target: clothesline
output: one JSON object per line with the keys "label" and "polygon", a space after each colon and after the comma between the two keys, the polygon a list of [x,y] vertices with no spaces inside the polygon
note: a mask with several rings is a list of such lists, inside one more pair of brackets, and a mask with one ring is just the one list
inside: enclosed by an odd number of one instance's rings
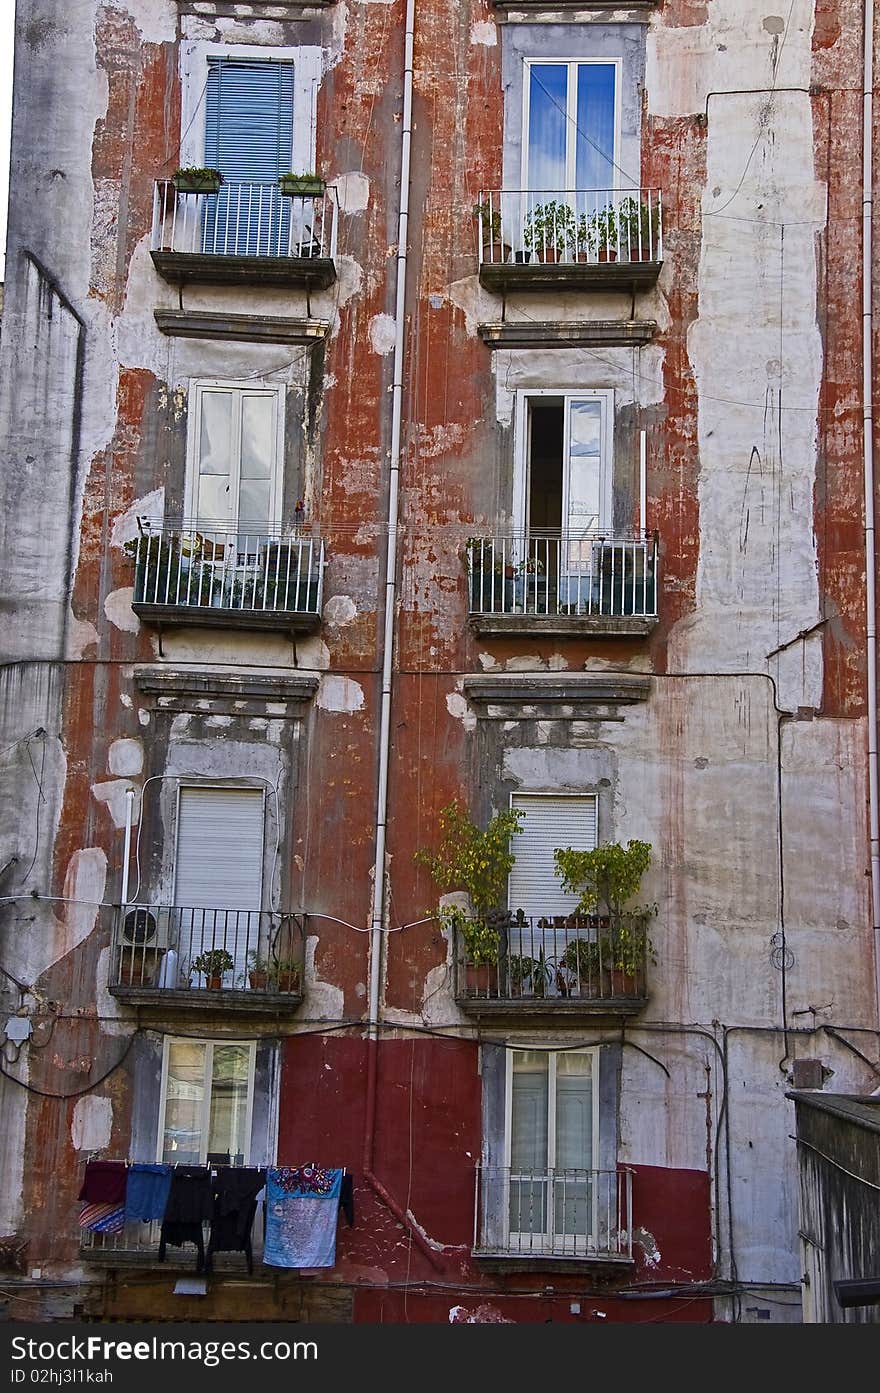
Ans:
{"label": "clothesline", "polygon": [[[207,1169],[216,1169],[226,1167],[233,1169],[247,1169],[251,1168],[266,1169],[304,1169],[308,1167],[316,1167],[317,1163],[310,1161],[293,1166],[285,1162],[274,1162],[271,1168],[267,1165],[255,1167],[247,1166],[235,1166],[230,1162],[207,1162],[203,1163],[139,1161],[131,1157],[124,1158],[108,1157],[95,1153],[86,1160],[85,1165],[98,1161],[104,1164],[113,1165],[121,1164],[129,1167],[135,1165],[166,1165],[176,1168],[181,1165],[186,1166],[190,1169],[200,1168]],[[348,1173],[345,1166],[339,1168],[344,1176]]]}

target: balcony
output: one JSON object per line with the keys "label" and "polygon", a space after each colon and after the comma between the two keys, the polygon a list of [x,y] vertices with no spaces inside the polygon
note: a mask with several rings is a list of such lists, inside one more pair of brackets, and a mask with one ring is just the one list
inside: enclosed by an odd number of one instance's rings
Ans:
{"label": "balcony", "polygon": [[277,183],[224,183],[217,192],[179,192],[171,180],[155,184],[151,252],[156,269],[165,280],[177,285],[193,281],[323,289],[335,282],[335,265],[338,207],[331,191],[317,197],[282,194]]}
{"label": "balcony", "polygon": [[662,202],[660,190],[596,190],[488,191],[480,194],[478,225],[479,278],[483,286],[493,291],[578,289],[583,290],[632,291],[655,284],[662,264]]}
{"label": "balcony", "polygon": [[177,907],[153,904],[121,906],[115,928],[111,962],[110,993],[130,1004],[168,1010],[234,1012],[252,1015],[293,1011],[302,1002],[304,966],[304,938],[302,922],[296,915],[257,910]]}
{"label": "balcony", "polygon": [[509,634],[559,637],[585,635],[612,637],[643,637],[656,626],[659,576],[658,534],[628,535],[587,530],[577,533],[515,534],[469,539],[466,549],[470,624],[477,634],[495,636]]}
{"label": "balcony", "polygon": [[279,528],[248,532],[189,523],[177,525],[140,519],[140,535],[124,547],[135,563],[133,610],[150,623],[311,632],[319,627],[322,598],[324,557],[323,542],[314,536],[287,535]]}
{"label": "balcony", "polygon": [[[103,1233],[86,1229],[80,1230],[80,1257],[86,1262],[104,1267],[131,1267],[175,1272],[197,1272],[197,1246],[189,1242],[179,1247],[168,1244],[164,1260],[159,1261],[160,1222],[129,1221],[120,1233]],[[212,1255],[211,1270],[222,1275],[245,1275],[247,1270],[245,1253],[222,1251]],[[263,1201],[259,1200],[252,1230],[252,1250],[255,1269],[258,1273],[263,1250]],[[206,1220],[202,1225],[204,1252],[209,1251],[210,1223]]]}
{"label": "balcony", "polygon": [[496,1260],[499,1267],[555,1260],[556,1264],[593,1262],[624,1267],[632,1263],[632,1174],[631,1170],[529,1169],[476,1166],[473,1256]]}
{"label": "balcony", "polygon": [[615,923],[595,915],[527,917],[520,911],[506,915],[500,926],[500,943],[497,963],[470,964],[460,928],[453,926],[453,990],[457,1004],[472,1016],[523,1019],[538,1016],[557,1019],[588,1014],[633,1015],[642,1009],[647,1000],[647,964],[652,952],[644,916],[624,916]]}

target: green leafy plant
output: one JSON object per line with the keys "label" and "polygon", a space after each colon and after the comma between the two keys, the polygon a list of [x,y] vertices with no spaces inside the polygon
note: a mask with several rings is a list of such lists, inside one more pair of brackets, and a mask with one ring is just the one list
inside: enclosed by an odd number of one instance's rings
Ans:
{"label": "green leafy plant", "polygon": [[600,945],[596,940],[575,939],[568,942],[560,959],[560,965],[576,975],[580,980],[591,981],[597,979],[601,968]]}
{"label": "green leafy plant", "polygon": [[324,194],[326,183],[322,176],[314,172],[307,172],[296,174],[288,172],[280,175],[278,179],[278,184],[282,193],[304,196],[318,197]]}
{"label": "green leafy plant", "polygon": [[201,974],[209,979],[221,977],[224,973],[233,969],[234,965],[234,960],[231,954],[224,948],[205,950],[192,961],[192,970]]}
{"label": "green leafy plant", "polygon": [[480,222],[485,238],[490,241],[501,241],[501,215],[500,210],[489,202],[484,201],[476,204],[473,211],[475,217]]}
{"label": "green leafy plant", "polygon": [[524,222],[523,241],[525,249],[530,252],[541,253],[547,250],[562,254],[567,250],[573,253],[577,239],[577,223],[573,209],[567,204],[554,199],[543,203],[537,204],[529,211]]}
{"label": "green leafy plant", "polygon": [[624,255],[646,253],[651,249],[651,215],[648,205],[629,195],[616,204],[610,203],[595,212],[578,232],[579,240],[583,239],[590,250]]}
{"label": "green leafy plant", "polygon": [[180,167],[174,172],[173,180],[179,191],[208,189],[213,192],[224,183],[224,176],[218,169],[206,167]]}
{"label": "green leafy plant", "polygon": [[503,923],[509,919],[508,911],[499,907],[506,897],[508,876],[515,860],[510,844],[512,836],[521,830],[522,810],[509,809],[496,814],[483,831],[477,826],[457,801],[453,801],[439,812],[440,842],[437,850],[419,849],[414,854],[414,862],[426,868],[441,892],[464,891],[469,897],[472,915],[454,905],[439,909],[439,917],[445,925],[457,928],[464,942],[469,962],[475,965],[497,962]]}
{"label": "green leafy plant", "polygon": [[626,908],[638,892],[642,878],[651,861],[651,844],[631,839],[625,847],[618,843],[608,843],[587,851],[569,849],[554,849],[555,873],[561,878],[564,891],[579,894],[578,913],[598,913],[602,939],[598,947],[603,965],[617,971],[633,974],[642,966],[648,954],[653,959],[653,949],[646,931],[647,919],[657,913],[657,904]]}

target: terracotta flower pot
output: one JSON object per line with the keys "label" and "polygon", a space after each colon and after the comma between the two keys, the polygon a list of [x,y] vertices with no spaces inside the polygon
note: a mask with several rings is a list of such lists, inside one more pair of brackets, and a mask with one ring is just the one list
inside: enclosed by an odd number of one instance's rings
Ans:
{"label": "terracotta flower pot", "polygon": [[208,990],[220,990],[222,987],[222,975],[215,975],[207,978],[206,985]]}
{"label": "terracotta flower pot", "polygon": [[617,260],[617,252],[610,248],[605,247],[598,250],[598,260],[601,262],[613,262]]}

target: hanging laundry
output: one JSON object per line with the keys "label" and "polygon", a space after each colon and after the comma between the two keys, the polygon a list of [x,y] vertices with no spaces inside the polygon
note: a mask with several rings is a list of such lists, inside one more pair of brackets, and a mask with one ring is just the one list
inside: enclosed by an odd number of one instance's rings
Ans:
{"label": "hanging laundry", "polygon": [[349,1227],[354,1226],[355,1219],[354,1210],[354,1197],[353,1176],[349,1173],[345,1173],[342,1180],[340,1193],[339,1208],[344,1213]]}
{"label": "hanging laundry", "polygon": [[127,1221],[149,1222],[164,1219],[171,1185],[172,1169],[171,1165],[133,1163],[128,1170],[125,1206],[125,1217]]}
{"label": "hanging laundry", "polygon": [[79,1221],[79,1227],[95,1232],[106,1233],[119,1233],[124,1229],[125,1219],[125,1206],[109,1204],[84,1204],[80,1212]]}
{"label": "hanging laundry", "polygon": [[83,1201],[92,1204],[124,1205],[126,1196],[127,1168],[124,1161],[97,1161],[91,1160],[86,1163],[84,1179],[78,1198]]}
{"label": "hanging laundry", "polygon": [[342,1169],[324,1169],[312,1165],[296,1168],[270,1168],[267,1173],[266,1190],[266,1222],[263,1264],[291,1268],[333,1267],[335,1261],[336,1233],[342,1177]]}
{"label": "hanging laundry", "polygon": [[198,1251],[197,1272],[203,1272],[205,1258],[203,1221],[211,1219],[213,1204],[210,1173],[206,1167],[176,1166],[172,1174],[169,1194],[161,1229],[158,1256],[160,1263],[165,1260],[166,1244],[179,1247],[186,1243],[194,1243]]}
{"label": "hanging laundry", "polygon": [[236,1251],[245,1252],[248,1273],[253,1272],[251,1233],[257,1205],[257,1197],[266,1184],[266,1170],[252,1167],[220,1167],[213,1181],[213,1210],[206,1261],[206,1271],[211,1271],[213,1254],[217,1252]]}

